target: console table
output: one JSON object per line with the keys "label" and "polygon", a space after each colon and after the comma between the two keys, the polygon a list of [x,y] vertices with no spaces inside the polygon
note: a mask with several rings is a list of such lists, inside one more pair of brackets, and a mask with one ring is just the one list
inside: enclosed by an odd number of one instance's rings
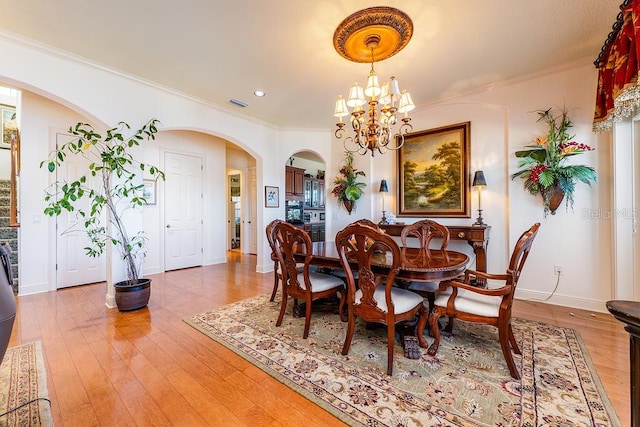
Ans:
{"label": "console table", "polygon": [[[478,226],[464,225],[446,225],[450,234],[450,240],[465,240],[473,249],[476,260],[476,264],[475,269],[483,272],[487,272],[487,263],[486,250],[488,245],[491,226],[485,225]],[[400,236],[405,225],[391,224],[380,224],[379,227],[386,231],[390,236]]]}

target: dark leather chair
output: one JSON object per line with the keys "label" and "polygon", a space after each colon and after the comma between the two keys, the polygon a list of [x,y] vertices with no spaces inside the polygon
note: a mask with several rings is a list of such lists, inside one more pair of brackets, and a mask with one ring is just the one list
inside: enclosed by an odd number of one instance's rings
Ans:
{"label": "dark leather chair", "polygon": [[[517,283],[539,228],[540,224],[536,222],[532,227],[521,235],[513,250],[508,268],[504,274],[490,274],[469,269],[465,273],[463,282],[455,281],[441,282],[440,287],[441,293],[435,298],[435,306],[429,316],[429,324],[435,340],[428,349],[429,355],[435,355],[438,349],[440,340],[440,333],[438,327],[438,319],[445,314],[450,319],[447,328],[450,332],[455,318],[471,322],[477,322],[492,325],[498,328],[499,342],[511,376],[516,379],[520,378],[511,353],[511,347],[516,354],[521,354],[512,330],[511,321],[511,310]],[[470,284],[471,277],[488,279],[488,288],[479,288]],[[499,287],[491,287],[492,281],[497,281],[503,284]]]}
{"label": "dark leather chair", "polygon": [[13,278],[9,256],[10,256],[10,248],[5,244],[0,246],[0,363],[1,363],[7,350],[11,335],[13,325],[16,313],[16,305],[15,298],[12,287]]}

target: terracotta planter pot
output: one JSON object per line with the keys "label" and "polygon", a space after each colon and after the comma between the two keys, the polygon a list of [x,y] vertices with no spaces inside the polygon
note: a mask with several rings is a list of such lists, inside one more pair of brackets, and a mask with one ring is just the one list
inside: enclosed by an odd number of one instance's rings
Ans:
{"label": "terracotta planter pot", "polygon": [[148,304],[150,297],[150,289],[151,279],[141,278],[135,285],[131,285],[128,281],[119,282],[114,284],[116,305],[120,311],[130,311],[144,308]]}
{"label": "terracotta planter pot", "polygon": [[549,204],[548,202],[549,212],[554,216],[556,211],[562,202],[565,194],[563,190],[559,186],[555,185],[547,190]]}

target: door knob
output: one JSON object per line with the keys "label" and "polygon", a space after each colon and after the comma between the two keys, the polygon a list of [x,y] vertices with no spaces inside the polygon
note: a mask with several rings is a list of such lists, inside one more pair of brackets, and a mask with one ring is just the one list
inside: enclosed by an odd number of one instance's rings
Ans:
{"label": "door knob", "polygon": [[166,228],[171,228],[171,226],[172,225],[168,224],[167,223]]}

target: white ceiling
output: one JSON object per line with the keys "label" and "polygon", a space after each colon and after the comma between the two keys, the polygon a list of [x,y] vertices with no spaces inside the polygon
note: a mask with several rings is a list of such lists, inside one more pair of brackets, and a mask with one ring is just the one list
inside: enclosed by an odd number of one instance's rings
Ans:
{"label": "white ceiling", "polygon": [[[409,90],[418,106],[462,93],[471,92],[512,78],[543,72],[578,60],[590,65],[596,58],[616,18],[621,0],[410,0],[385,2],[366,0],[183,0],[179,2],[151,0],[24,0],[16,1],[0,0],[0,31],[19,35],[72,54],[274,125],[289,128],[333,128],[336,121],[332,114],[337,94],[346,95],[353,81],[364,82],[370,66],[344,60],[333,48],[332,38],[334,30],[345,17],[362,8],[385,5],[401,8],[414,22],[414,35],[405,50],[376,65],[377,74],[385,80],[392,74],[398,78],[401,88]],[[250,105],[243,109],[227,104],[233,97]],[[253,97],[255,88],[268,93],[264,98]]]}

